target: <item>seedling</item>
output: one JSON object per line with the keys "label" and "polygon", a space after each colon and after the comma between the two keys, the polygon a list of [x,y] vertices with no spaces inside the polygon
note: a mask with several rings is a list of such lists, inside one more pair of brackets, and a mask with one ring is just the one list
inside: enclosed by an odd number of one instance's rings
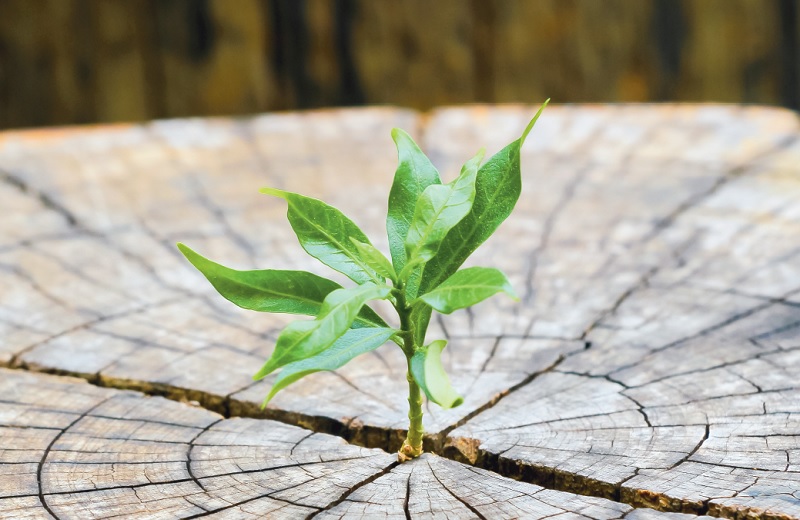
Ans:
{"label": "seedling", "polygon": [[[447,341],[440,339],[425,344],[426,332],[433,310],[447,314],[473,305],[499,292],[517,298],[505,274],[494,268],[474,267],[458,270],[465,260],[487,239],[510,214],[521,192],[520,149],[548,101],[544,102],[521,136],[481,165],[484,149],[465,163],[456,179],[442,185],[438,171],[406,132],[395,128],[391,134],[397,147],[399,162],[389,196],[387,226],[391,262],[372,244],[364,233],[338,209],[312,198],[268,187],[260,191],[288,202],[288,219],[304,251],[358,284],[347,289],[330,280],[308,272],[288,270],[237,271],[208,260],[181,243],[178,248],[224,297],[240,307],[257,311],[309,315],[315,319],[291,322],[278,336],[273,354],[253,377],[258,380],[281,368],[265,400],[263,407],[282,389],[311,373],[340,368],[354,358],[392,341],[402,349],[407,361],[409,424],[407,435],[398,455],[401,461],[419,456],[422,452],[423,435],[421,390],[432,401],[445,409],[460,405],[464,401],[451,385],[440,360]],[[367,303],[387,299],[398,313],[400,328],[391,328]]]}

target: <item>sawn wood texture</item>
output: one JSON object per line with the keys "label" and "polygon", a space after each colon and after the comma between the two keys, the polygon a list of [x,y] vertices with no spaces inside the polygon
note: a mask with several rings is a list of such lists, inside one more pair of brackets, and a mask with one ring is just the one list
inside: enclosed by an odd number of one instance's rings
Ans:
{"label": "sawn wood texture", "polygon": [[[428,338],[449,337],[446,367],[466,403],[451,411],[429,406],[425,417],[429,450],[488,470],[469,468],[434,456],[387,470],[392,459],[321,435],[336,453],[352,452],[371,460],[336,475],[352,493],[335,498],[329,484],[319,484],[318,503],[264,497],[262,507],[323,509],[325,515],[366,513],[373,494],[404,506],[409,482],[468,482],[512,476],[527,481],[520,497],[538,485],[669,511],[729,517],[800,518],[800,228],[800,125],[795,114],[777,109],[722,106],[597,106],[550,106],[523,149],[523,192],[516,211],[470,262],[504,269],[523,300],[518,303],[501,297],[433,322]],[[80,376],[96,385],[136,390],[199,403],[209,411],[79,384],[82,392],[172,407],[200,420],[173,427],[204,429],[214,414],[255,417],[217,423],[296,432],[287,423],[338,435],[358,445],[392,450],[401,442],[406,421],[404,359],[390,344],[334,373],[316,374],[280,393],[263,414],[258,407],[270,384],[250,381],[290,317],[242,311],[220,298],[173,247],[177,240],[232,268],[302,268],[347,283],[303,253],[285,220],[285,202],[257,193],[261,186],[273,186],[320,198],[348,213],[384,251],[386,198],[396,163],[389,130],[398,125],[415,135],[447,179],[482,145],[491,153],[518,136],[535,109],[522,106],[442,108],[425,115],[392,107],[262,115],[245,119],[194,119],[145,124],[0,133],[0,364],[16,369]],[[111,489],[136,507],[184,508],[192,477],[148,498],[138,487],[151,475],[138,463],[110,473],[98,466],[40,463],[54,437],[83,422],[97,403],[90,398],[73,412],[67,401],[53,393],[48,417],[73,414],[46,431],[28,426],[13,431],[22,466],[1,470],[15,474],[0,510],[10,503],[34,516],[46,513],[41,498],[49,493],[68,518],[72,485]],[[0,401],[0,418],[34,415],[56,379],[4,371],[0,383],[26,376],[28,401]],[[407,501],[422,516],[441,506],[454,517],[477,515],[458,492]],[[197,514],[236,500],[202,488]],[[215,439],[225,461],[241,455],[237,433]],[[176,456],[166,453],[159,480],[180,481]],[[242,468],[214,468],[208,478],[226,480]],[[538,515],[511,510],[482,512],[487,518]],[[616,513],[586,514],[594,518],[618,518],[628,510],[614,505]],[[112,420],[126,421],[127,408],[103,412]],[[105,431],[88,450],[95,454],[111,434]],[[175,443],[192,444],[186,432]]]}
{"label": "sawn wood texture", "polygon": [[634,510],[631,506],[600,498],[574,495],[520,482],[430,454],[401,465],[387,452],[347,444],[343,439],[268,420],[244,418],[225,419],[220,414],[157,397],[148,397],[136,392],[95,387],[76,379],[0,369],[0,389],[4,397],[0,410],[0,518],[77,518],[164,518],[327,518],[537,518],[553,517],[604,520],[622,519]]}

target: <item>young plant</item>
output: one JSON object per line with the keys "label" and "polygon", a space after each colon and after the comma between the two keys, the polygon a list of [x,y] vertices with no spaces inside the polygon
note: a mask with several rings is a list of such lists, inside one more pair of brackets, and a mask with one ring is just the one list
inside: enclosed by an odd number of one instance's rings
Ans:
{"label": "young plant", "polygon": [[[260,192],[286,200],[288,207],[288,219],[304,251],[358,284],[348,288],[309,272],[288,270],[237,271],[208,260],[181,243],[178,248],[222,296],[241,307],[257,311],[309,315],[315,319],[291,322],[278,336],[273,354],[253,377],[258,380],[281,368],[263,404],[264,407],[283,388],[313,372],[338,369],[354,358],[392,341],[402,349],[407,361],[409,424],[407,435],[398,455],[404,461],[422,454],[423,435],[421,391],[431,401],[445,408],[457,407],[463,400],[451,385],[440,358],[447,341],[440,339],[425,344],[426,331],[433,310],[446,314],[471,306],[501,291],[517,298],[505,275],[495,268],[474,267],[458,270],[465,260],[485,241],[510,214],[521,192],[520,148],[548,101],[544,102],[521,136],[481,165],[485,151],[481,150],[465,164],[457,178],[442,185],[438,171],[406,132],[395,128],[391,134],[397,147],[399,162],[389,196],[387,223],[391,262],[372,244],[364,233],[339,210],[313,198],[272,188],[264,188]],[[392,328],[368,305],[373,300],[389,300],[399,316],[400,329]]]}

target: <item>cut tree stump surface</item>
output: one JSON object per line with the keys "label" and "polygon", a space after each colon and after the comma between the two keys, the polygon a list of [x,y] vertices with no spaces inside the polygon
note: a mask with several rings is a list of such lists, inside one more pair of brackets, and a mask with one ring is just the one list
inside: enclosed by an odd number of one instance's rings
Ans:
{"label": "cut tree stump surface", "polygon": [[[433,322],[428,338],[449,337],[445,366],[466,402],[451,411],[429,406],[425,418],[428,448],[459,463],[433,455],[398,467],[388,453],[399,446],[407,420],[404,358],[389,345],[335,372],[316,374],[278,394],[265,413],[258,408],[272,380],[253,384],[251,376],[267,357],[280,330],[294,317],[246,312],[222,300],[174,248],[177,240],[233,268],[301,268],[344,281],[303,253],[285,218],[285,202],[258,194],[258,187],[274,186],[323,199],[348,213],[384,251],[386,198],[397,161],[389,130],[398,125],[416,136],[447,179],[483,144],[492,153],[518,136],[535,109],[523,106],[444,108],[425,114],[390,107],[266,115],[245,119],[189,119],[145,124],[0,133],[0,364],[7,366],[0,379],[0,516],[84,518],[115,515],[366,516],[532,517],[579,514],[593,518],[649,518],[668,514],[629,506],[735,518],[800,518],[800,208],[800,125],[796,114],[779,109],[696,106],[549,106],[523,149],[523,192],[515,212],[470,262],[503,268],[522,297],[519,303],[499,297]],[[97,386],[114,387],[200,403],[200,408]],[[76,375],[92,385],[24,371]]]}
{"label": "cut tree stump surface", "polygon": [[232,418],[158,397],[148,397],[136,392],[94,387],[81,380],[0,369],[0,388],[4,397],[0,430],[0,518],[191,518],[207,516],[217,518],[377,518],[401,518],[438,515],[443,518],[542,518],[555,516],[604,520],[621,519],[633,511],[632,506],[600,498],[575,495],[520,482],[430,454],[405,464],[397,464],[396,457],[383,451],[355,446],[339,438],[268,420]]}

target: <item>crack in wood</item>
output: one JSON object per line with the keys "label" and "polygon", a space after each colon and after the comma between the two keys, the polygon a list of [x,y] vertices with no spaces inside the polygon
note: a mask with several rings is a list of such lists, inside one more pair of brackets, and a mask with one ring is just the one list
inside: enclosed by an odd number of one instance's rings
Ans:
{"label": "crack in wood", "polygon": [[342,503],[357,490],[373,482],[381,477],[390,473],[395,468],[402,463],[395,461],[380,471],[357,483],[352,487],[344,492],[338,499],[332,502],[326,507],[307,516],[306,519],[309,520],[324,512],[332,509]]}
{"label": "crack in wood", "polygon": [[34,277],[29,274],[26,270],[19,266],[0,263],[0,269],[12,273],[17,277],[26,283],[37,293],[56,305],[65,309],[73,310],[82,315],[86,314],[97,319],[102,318],[103,314],[95,310],[83,307],[75,307],[69,302],[54,294],[49,290],[41,285]]}
{"label": "crack in wood", "polygon": [[61,216],[68,227],[78,232],[99,240],[112,249],[141,267],[157,281],[165,287],[175,290],[180,290],[161,278],[153,267],[142,258],[119,246],[111,241],[108,236],[90,228],[80,221],[77,216],[45,192],[33,187],[22,178],[8,171],[0,169],[0,182],[4,182],[15,187],[22,193],[32,197],[39,201],[43,207]]}
{"label": "crack in wood", "polygon": [[252,265],[256,264],[257,255],[254,247],[246,238],[233,228],[224,211],[209,198],[203,186],[197,178],[197,176],[189,176],[189,184],[195,195],[195,199],[200,205],[208,211],[211,216],[219,222],[223,229],[226,236],[230,237],[234,245],[242,250],[248,257]]}
{"label": "crack in wood", "polygon": [[196,477],[192,468],[192,452],[199,437],[224,420],[224,417],[210,423],[203,428],[190,440],[186,458],[186,469],[191,478],[203,491],[207,491],[201,481]]}
{"label": "crack in wood", "polygon": [[403,509],[405,516],[406,520],[411,520],[411,515],[409,507],[409,503],[411,495],[411,480],[413,473],[413,468],[409,473],[408,477],[406,481],[406,485],[405,496],[403,504]]}
{"label": "crack in wood", "polygon": [[51,516],[57,520],[60,519],[51,508],[48,503],[43,488],[43,481],[42,474],[45,462],[50,454],[53,447],[66,432],[94,410],[112,398],[109,397],[102,400],[81,414],[55,436],[47,446],[37,466],[36,476],[38,488],[38,495],[40,503]]}
{"label": "crack in wood", "polygon": [[136,307],[115,313],[100,315],[93,319],[52,335],[44,339],[18,350],[11,358],[8,364],[9,368],[21,368],[27,370],[44,372],[62,375],[72,375],[83,378],[88,379],[96,378],[96,375],[81,374],[64,370],[52,369],[44,367],[33,367],[23,361],[22,358],[25,354],[38,347],[52,341],[78,331],[89,329],[95,325],[119,318],[131,316],[169,305],[180,300],[180,298],[169,298],[159,302],[149,303]]}
{"label": "crack in wood", "polygon": [[499,393],[491,400],[476,408],[457,422],[443,429],[439,433],[434,439],[434,450],[438,453],[444,450],[444,443],[447,442],[449,434],[455,429],[467,423],[473,418],[496,405],[504,398],[535,380],[535,379],[541,375],[555,370],[561,362],[570,355],[565,356],[559,356],[554,363],[542,370],[531,374],[521,381],[504,392]]}
{"label": "crack in wood", "polygon": [[64,206],[54,200],[50,195],[31,186],[22,178],[13,174],[7,170],[0,169],[0,181],[17,188],[20,192],[39,201],[43,207],[56,213],[61,216],[69,227],[82,227],[77,217]]}
{"label": "crack in wood", "polygon": [[[462,462],[470,463],[477,467],[483,468],[501,475],[536,484],[551,489],[569,491],[588,496],[608,496],[608,493],[591,492],[591,490],[606,485],[599,481],[587,480],[581,484],[588,484],[590,488],[579,488],[573,483],[576,476],[544,467],[535,468],[519,466],[513,461],[503,459],[490,461],[488,457],[482,456],[476,461],[465,460],[460,457],[451,457],[452,453],[448,454],[445,449],[441,455]],[[267,467],[208,475],[197,477],[190,472],[188,478],[151,482],[128,486],[132,489],[149,486],[194,482],[203,490],[202,481],[212,478],[255,473],[283,468],[298,467],[308,464],[316,464],[320,462],[309,462]],[[388,473],[400,463],[394,463],[383,471],[360,482],[327,508],[318,510],[318,513],[331,509],[343,501],[356,490]],[[83,490],[75,490],[60,492],[48,492],[47,495],[86,493],[117,488],[92,488]],[[90,410],[74,420],[73,424],[78,422],[83,417],[94,417]],[[312,431],[297,443],[298,444],[316,433],[330,433],[325,431],[321,432]],[[204,427],[202,431],[206,431],[223,419],[220,419]],[[268,495],[247,500],[246,502],[266,497],[274,498]],[[192,459],[188,450],[186,464]],[[563,485],[563,482],[572,482],[572,485]],[[201,433],[195,435],[194,440],[200,437]],[[71,426],[64,429],[61,433],[68,431]],[[101,402],[91,410],[100,406]],[[184,442],[175,444],[186,445]],[[103,414],[96,417],[105,417]],[[97,438],[101,440],[106,438]]]}
{"label": "crack in wood", "polygon": [[[692,340],[706,336],[712,333],[744,319],[769,307],[774,304],[770,302],[756,306],[734,315],[688,336],[677,339],[666,344],[649,350],[646,357],[650,357],[661,352],[686,343]],[[635,363],[621,365],[610,374],[634,367],[642,361],[640,360]],[[787,296],[791,294],[797,293],[800,289],[793,289]]]}
{"label": "crack in wood", "polygon": [[703,192],[696,195],[683,203],[673,212],[658,222],[650,234],[646,235],[643,241],[649,241],[670,227],[675,221],[692,208],[697,206],[717,193],[724,186],[734,179],[746,173],[751,164],[760,162],[789,148],[800,140],[800,136],[796,135],[789,135],[779,140],[779,142],[764,150],[747,162],[728,170],[725,174],[717,179],[710,188]]}
{"label": "crack in wood", "polygon": [[[42,494],[46,497],[51,496],[84,494],[121,489],[135,489],[153,486],[159,486],[184,483],[196,483],[201,490],[206,491],[205,486],[199,481],[231,476],[246,475],[285,469],[301,468],[305,466],[323,464],[334,462],[343,462],[363,459],[363,457],[344,457],[346,458],[293,463],[246,470],[242,469],[236,471],[207,475],[198,478],[191,476],[184,478],[159,481],[150,481],[143,483],[123,486],[96,487],[64,491],[51,491]],[[16,496],[40,496],[38,495],[15,495],[1,498],[12,498]],[[139,464],[152,464],[152,461],[144,461]],[[283,491],[290,488],[285,488],[273,492],[275,493]],[[185,463],[184,459],[176,462]],[[69,450],[58,450],[63,453]],[[126,465],[131,463],[125,461]]]}
{"label": "crack in wood", "polygon": [[668,469],[673,469],[690,460],[692,456],[698,452],[705,441],[709,440],[710,430],[710,426],[707,420],[705,428],[705,432],[703,436],[699,441],[695,447],[683,458],[674,464]]}
{"label": "crack in wood", "polygon": [[[568,182],[559,199],[553,208],[545,218],[539,243],[536,247],[528,256],[529,260],[528,267],[524,279],[525,291],[521,299],[525,303],[530,303],[535,294],[534,283],[539,260],[546,250],[553,230],[559,217],[564,211],[574,197],[579,184],[583,180],[590,170],[589,165],[578,169],[572,179]],[[526,330],[526,334],[530,332],[533,325],[531,322]]]}
{"label": "crack in wood", "polygon": [[[426,449],[452,460],[488,470],[504,476],[556,490],[566,491],[588,496],[599,496],[613,499],[621,495],[622,481],[615,486],[599,480],[543,466],[533,466],[484,451],[475,444],[472,448],[467,448],[473,441],[466,439],[448,437],[450,431],[466,423],[473,417],[495,405],[505,394],[493,402],[488,403],[463,419],[435,436],[426,438]],[[359,438],[352,437],[349,430],[342,424],[324,417],[313,418],[303,417],[284,417],[281,413],[264,415],[256,413],[247,417],[266,418],[310,429],[314,432],[332,434],[366,447],[383,449],[387,451],[394,451],[403,432],[400,432],[394,440],[389,430],[383,430],[384,434],[380,436],[371,435],[366,437],[373,442],[369,444],[361,443]],[[540,375],[554,371],[565,358],[561,358],[548,368],[530,376],[512,389],[518,389],[524,386]],[[176,397],[165,387],[160,392],[150,393],[144,392],[148,395],[162,395],[185,403],[185,397]],[[629,497],[621,501],[635,505],[641,502],[641,495],[636,495],[636,499]],[[702,440],[684,460],[688,460],[702,445]],[[610,380],[609,376],[588,376],[594,378]],[[128,386],[109,386],[113,388],[132,389]],[[208,409],[219,413],[218,407]],[[384,442],[374,442],[381,438]],[[464,453],[473,453],[466,457]]]}
{"label": "crack in wood", "polygon": [[618,297],[613,303],[611,307],[601,312],[584,330],[579,339],[585,340],[590,333],[601,323],[610,316],[614,315],[627,299],[631,297],[635,292],[647,286],[650,279],[659,272],[662,266],[654,266],[641,276],[637,282],[622,293]]}
{"label": "crack in wood", "polygon": [[462,498],[454,493],[448,486],[443,483],[431,465],[428,460],[428,467],[431,473],[439,484],[454,498],[472,512],[475,516],[481,520],[488,520],[482,513]]}

